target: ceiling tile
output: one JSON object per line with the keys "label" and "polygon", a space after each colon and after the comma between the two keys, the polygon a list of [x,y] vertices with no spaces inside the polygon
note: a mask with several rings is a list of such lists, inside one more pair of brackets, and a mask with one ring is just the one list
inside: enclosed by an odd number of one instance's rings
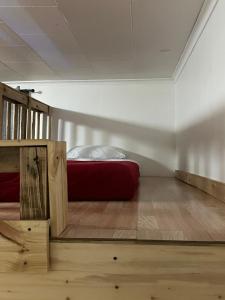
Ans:
{"label": "ceiling tile", "polygon": [[41,62],[9,62],[8,61],[7,66],[16,72],[24,76],[25,80],[43,80],[51,78],[54,79],[59,79],[45,63]]}
{"label": "ceiling tile", "polygon": [[[174,71],[175,67],[184,48],[189,36],[204,0],[172,0],[168,1],[162,0],[133,0],[132,4],[133,18],[133,34],[137,65],[139,60],[145,58],[145,63],[148,64],[148,61],[157,61],[160,70],[165,63],[164,57],[166,57],[162,52],[163,49],[169,49],[170,55],[167,59],[171,62],[165,65],[165,68],[169,66],[170,75]],[[160,55],[162,59],[156,59]]]}
{"label": "ceiling tile", "polygon": [[2,23],[0,23],[0,47],[7,46],[24,46],[25,44],[22,39],[15,34],[6,24]]}
{"label": "ceiling tile", "polygon": [[107,0],[66,0],[68,1],[59,0],[58,2],[59,8],[62,12],[67,20],[70,28],[84,53],[88,56],[89,60],[103,59],[104,60],[110,59],[115,56],[118,58],[128,56],[132,53],[132,35],[131,28],[130,5],[130,0],[113,0],[115,1]]}
{"label": "ceiling tile", "polygon": [[0,81],[5,81],[12,80],[10,81],[17,80],[24,80],[24,77],[21,75],[12,70],[8,67],[0,62]]}
{"label": "ceiling tile", "polygon": [[173,73],[204,0],[75,0],[0,0],[0,60],[8,64],[8,74],[14,71],[22,75],[28,80],[61,78],[66,79],[135,78],[170,77]]}
{"label": "ceiling tile", "polygon": [[32,50],[25,46],[18,46],[16,47],[0,47],[0,60],[3,62],[22,62],[37,61],[41,61],[40,57],[33,52]]}
{"label": "ceiling tile", "polygon": [[0,0],[0,7],[25,7],[34,6],[38,7],[43,6],[56,6],[56,1],[54,0]]}

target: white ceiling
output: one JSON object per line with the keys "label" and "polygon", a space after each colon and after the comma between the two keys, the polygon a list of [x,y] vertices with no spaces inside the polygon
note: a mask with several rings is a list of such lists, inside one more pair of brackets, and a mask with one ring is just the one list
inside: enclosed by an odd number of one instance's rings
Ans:
{"label": "white ceiling", "polygon": [[173,73],[194,25],[204,0],[0,0],[0,81],[21,80],[87,79],[160,78],[171,77]]}

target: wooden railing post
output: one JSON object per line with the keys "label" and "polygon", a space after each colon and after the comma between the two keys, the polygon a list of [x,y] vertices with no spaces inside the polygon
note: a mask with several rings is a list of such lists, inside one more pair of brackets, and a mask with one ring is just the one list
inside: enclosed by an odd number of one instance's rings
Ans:
{"label": "wooden railing post", "polygon": [[0,91],[0,139],[2,139],[3,124],[3,95]]}
{"label": "wooden railing post", "polygon": [[20,150],[20,211],[21,219],[26,220],[45,220],[49,218],[48,192],[47,183],[47,147],[21,147]]}

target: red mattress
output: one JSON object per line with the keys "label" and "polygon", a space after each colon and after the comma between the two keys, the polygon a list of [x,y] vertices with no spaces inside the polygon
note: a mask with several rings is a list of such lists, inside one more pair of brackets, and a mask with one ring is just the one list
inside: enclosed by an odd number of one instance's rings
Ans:
{"label": "red mattress", "polygon": [[[68,185],[68,193],[69,201],[86,200],[130,200],[134,196],[138,186],[139,178],[139,167],[137,163],[130,161],[67,161]],[[0,173],[0,202],[18,202],[19,196],[19,173]]]}

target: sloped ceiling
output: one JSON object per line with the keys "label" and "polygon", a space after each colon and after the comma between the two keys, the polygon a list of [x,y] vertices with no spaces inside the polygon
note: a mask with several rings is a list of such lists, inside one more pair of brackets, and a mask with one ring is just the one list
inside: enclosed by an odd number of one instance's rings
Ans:
{"label": "sloped ceiling", "polygon": [[161,78],[170,77],[173,73],[194,25],[204,0],[55,0],[0,0],[0,81],[20,80],[91,79],[98,79]]}

